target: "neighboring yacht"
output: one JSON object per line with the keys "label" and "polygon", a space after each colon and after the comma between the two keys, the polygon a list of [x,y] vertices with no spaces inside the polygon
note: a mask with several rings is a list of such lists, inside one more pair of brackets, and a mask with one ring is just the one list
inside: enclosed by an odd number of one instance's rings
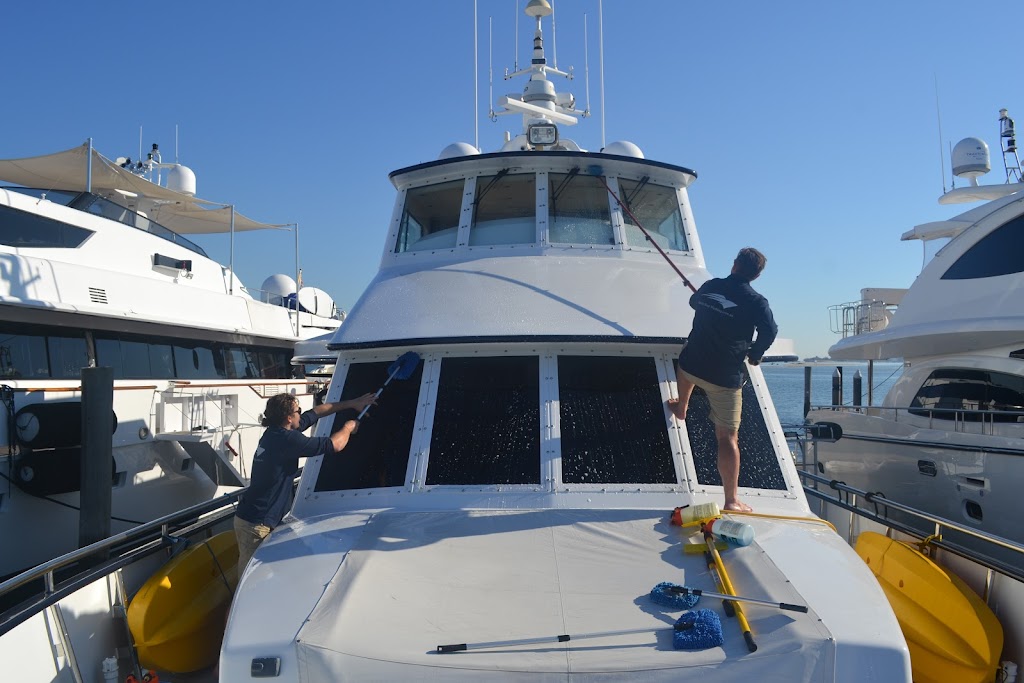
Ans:
{"label": "neighboring yacht", "polygon": [[[525,12],[536,19],[533,55],[523,96],[501,98],[505,111],[523,115],[523,128],[495,152],[483,153],[465,142],[446,146],[439,159],[396,170],[390,177],[398,192],[378,273],[330,344],[338,365],[325,399],[336,402],[388,384],[343,453],[307,462],[290,516],[260,547],[244,573],[232,606],[218,670],[222,682],[269,676],[276,681],[495,680],[910,681],[908,649],[886,597],[869,569],[841,537],[812,515],[760,369],[752,366],[743,393],[741,495],[757,512],[741,518],[755,533],[752,544],[721,551],[735,593],[775,605],[741,604],[748,622],[727,616],[722,601],[705,596],[699,604],[720,619],[724,640],[686,651],[673,648],[673,624],[684,610],[656,604],[648,595],[660,581],[719,591],[705,555],[684,553],[686,543],[705,547],[698,533],[670,524],[672,509],[723,501],[706,396],[695,393],[685,425],[668,413],[666,401],[675,396],[674,361],[691,326],[690,289],[709,279],[687,191],[697,174],[684,167],[645,158],[636,145],[620,141],[590,153],[565,135],[580,114],[571,96],[556,92],[544,53],[541,20],[552,12],[546,0],[530,0]],[[781,610],[778,603],[805,605],[808,613]],[[392,367],[412,351],[423,360]],[[326,436],[334,427],[325,419],[315,433]]]}
{"label": "neighboring yacht", "polygon": [[[1020,490],[1024,477],[1024,329],[1024,193],[1012,118],[1000,111],[1000,140],[1006,171],[1006,184],[978,185],[977,178],[991,169],[988,146],[978,138],[963,139],[953,150],[953,173],[971,182],[942,195],[940,204],[985,201],[982,205],[947,220],[918,226],[902,235],[903,240],[949,239],[907,290],[865,290],[861,302],[838,307],[844,338],[829,350],[835,360],[873,360],[899,357],[905,360],[904,372],[878,407],[824,407],[809,413],[808,420],[833,422],[842,426],[842,439],[818,445],[818,457],[827,476],[1007,539],[1024,542],[1024,532],[1018,523]],[[946,538],[971,547],[980,547],[970,538],[951,531]],[[1001,560],[1014,563],[1013,556],[995,551]]]}
{"label": "neighboring yacht", "polygon": [[305,379],[291,370],[295,341],[335,330],[343,317],[323,291],[298,287],[286,274],[268,277],[263,292],[250,292],[229,268],[209,258],[202,248],[183,236],[285,227],[255,222],[227,207],[197,199],[195,174],[185,166],[161,163],[156,144],[145,162],[109,161],[88,144],[48,156],[0,161],[0,181],[19,185],[0,189],[0,393],[7,414],[0,422],[0,475],[7,480],[0,493],[0,578],[77,548],[81,439],[81,368],[107,365],[114,370],[113,531],[172,512],[245,484],[252,455],[261,431],[259,418],[268,396],[285,390],[301,395],[305,406],[313,402]]}

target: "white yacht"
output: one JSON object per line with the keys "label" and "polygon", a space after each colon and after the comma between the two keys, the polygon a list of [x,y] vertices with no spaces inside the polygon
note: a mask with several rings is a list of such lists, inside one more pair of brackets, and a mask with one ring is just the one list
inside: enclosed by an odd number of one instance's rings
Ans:
{"label": "white yacht", "polygon": [[0,189],[0,395],[5,409],[0,424],[0,478],[0,578],[77,548],[81,435],[81,368],[99,365],[113,368],[113,532],[183,508],[245,484],[254,447],[260,435],[259,417],[268,396],[283,391],[296,392],[308,406],[313,402],[305,379],[293,373],[291,362],[295,341],[335,330],[343,317],[323,291],[298,287],[289,275],[270,276],[263,291],[249,291],[228,267],[215,261],[186,236],[284,227],[252,221],[231,208],[196,198],[196,175],[184,165],[162,163],[157,145],[145,161],[108,160],[87,144],[47,156],[0,161],[0,182],[15,184]]}
{"label": "white yacht", "polygon": [[[809,420],[837,423],[843,431],[841,440],[818,445],[819,458],[824,475],[1003,538],[1024,542],[1018,519],[1019,487],[1023,480],[1018,458],[1024,457],[1024,296],[1024,194],[1013,123],[1005,110],[1000,112],[1000,144],[1007,176],[1004,184],[980,185],[976,179],[991,169],[989,147],[979,138],[968,138],[953,147],[953,172],[971,183],[943,194],[939,203],[985,202],[948,220],[918,226],[902,235],[902,240],[950,240],[931,259],[909,289],[863,290],[862,302],[837,307],[844,337],[829,350],[832,359],[851,360],[904,359],[904,372],[879,405],[868,407],[824,407],[809,413]],[[970,536],[949,532],[946,539],[971,547],[980,548]],[[996,550],[997,559],[1013,563],[1013,556]]]}
{"label": "white yacht", "polygon": [[[501,99],[505,111],[522,115],[523,128],[492,153],[461,142],[444,148],[439,158],[391,173],[397,195],[378,272],[329,345],[339,355],[326,400],[348,399],[386,384],[391,364],[411,351],[421,358],[407,378],[391,380],[343,453],[307,462],[290,516],[258,549],[235,594],[219,662],[219,681],[451,680],[910,681],[908,647],[878,581],[845,540],[812,514],[759,367],[751,367],[743,395],[741,498],[754,506],[752,544],[721,551],[734,594],[773,604],[742,604],[749,628],[725,613],[722,601],[704,596],[699,604],[720,618],[724,641],[687,651],[673,648],[673,626],[683,611],[651,602],[651,589],[665,581],[709,591],[720,589],[704,555],[683,552],[701,537],[670,523],[673,509],[723,500],[706,397],[697,392],[684,425],[665,409],[675,390],[673,363],[692,324],[691,291],[666,260],[696,286],[709,279],[688,193],[697,173],[687,168],[645,158],[636,145],[618,141],[589,153],[567,136],[582,113],[548,78],[560,73],[545,60],[541,22],[552,11],[545,0],[531,0],[525,12],[537,20],[524,94]],[[780,610],[779,602],[807,607],[807,613]],[[323,420],[316,434],[327,435],[334,426]]]}

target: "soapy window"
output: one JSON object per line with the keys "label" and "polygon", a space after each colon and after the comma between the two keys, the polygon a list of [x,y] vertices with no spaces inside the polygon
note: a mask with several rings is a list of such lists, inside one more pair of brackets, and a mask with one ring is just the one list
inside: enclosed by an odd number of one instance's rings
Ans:
{"label": "soapy window", "polygon": [[[664,249],[684,251],[688,249],[685,237],[677,192],[675,188],[649,183],[646,179],[635,181],[619,178],[620,198],[655,242]],[[652,247],[627,211],[623,211],[625,241],[630,247]]]}
{"label": "soapy window", "polygon": [[444,358],[441,365],[426,479],[426,485],[473,485],[540,484],[539,361],[537,357]]}
{"label": "soapy window", "polygon": [[[343,452],[335,457],[324,457],[315,487],[315,491],[325,491],[402,486],[405,482],[424,363],[419,363],[411,376],[403,380],[393,380],[361,421],[357,433],[352,436]],[[378,390],[388,378],[388,368],[393,361],[382,362],[354,363],[349,366],[340,400],[348,400]],[[343,411],[335,416],[330,432],[340,429],[345,422],[358,416],[355,411]]]}
{"label": "soapy window", "polygon": [[536,174],[524,174],[512,175],[504,170],[495,175],[479,177],[476,182],[473,219],[469,239],[469,246],[531,244],[536,241]]}
{"label": "soapy window", "polygon": [[561,430],[562,479],[565,483],[582,484],[618,483],[677,483],[655,363],[653,358],[582,356],[558,356],[559,411]]}
{"label": "soapy window", "polygon": [[[776,453],[753,387],[748,380],[742,388],[742,401],[741,422],[738,436],[741,459],[739,486],[748,488],[782,490],[787,489]],[[704,485],[720,486],[722,482],[717,467],[717,442],[714,425],[710,419],[710,406],[705,392],[699,387],[695,387],[688,405],[686,425],[698,483]]]}
{"label": "soapy window", "polygon": [[408,189],[406,193],[405,205],[400,225],[398,238],[395,253],[439,249],[450,249],[456,246],[463,194],[464,181],[458,180],[429,186]]}
{"label": "soapy window", "polygon": [[599,178],[580,174],[575,170],[567,174],[550,173],[548,177],[549,243],[610,245],[614,244],[614,239],[609,206],[609,194]]}

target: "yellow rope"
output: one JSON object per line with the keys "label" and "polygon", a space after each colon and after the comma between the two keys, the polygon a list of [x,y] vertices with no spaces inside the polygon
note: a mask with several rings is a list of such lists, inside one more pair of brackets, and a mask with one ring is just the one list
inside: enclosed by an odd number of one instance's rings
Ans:
{"label": "yellow rope", "polygon": [[723,515],[741,515],[773,519],[787,520],[823,524],[836,531],[835,526],[826,520],[816,518],[767,514],[748,511],[725,510],[721,511]]}

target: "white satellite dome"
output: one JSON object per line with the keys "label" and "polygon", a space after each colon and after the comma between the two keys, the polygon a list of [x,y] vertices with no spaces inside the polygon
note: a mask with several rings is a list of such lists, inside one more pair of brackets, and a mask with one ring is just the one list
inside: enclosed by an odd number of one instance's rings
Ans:
{"label": "white satellite dome", "polygon": [[166,184],[166,188],[191,196],[196,196],[196,177],[194,172],[190,168],[176,163],[168,172]]}
{"label": "white satellite dome", "polygon": [[295,280],[291,277],[285,274],[276,274],[270,276],[264,280],[261,289],[268,295],[268,303],[282,305],[285,298],[297,293],[297,286]]}
{"label": "white satellite dome", "polygon": [[957,143],[952,150],[952,171],[955,176],[973,180],[987,173],[991,170],[989,147],[985,141],[975,137],[968,137]]}
{"label": "white satellite dome", "polygon": [[470,143],[462,142],[457,142],[449,145],[444,148],[439,155],[438,159],[442,160],[465,156],[471,156],[480,154],[479,150]]}
{"label": "white satellite dome", "polygon": [[644,154],[636,144],[628,141],[616,141],[609,144],[601,150],[601,153],[645,159]]}

